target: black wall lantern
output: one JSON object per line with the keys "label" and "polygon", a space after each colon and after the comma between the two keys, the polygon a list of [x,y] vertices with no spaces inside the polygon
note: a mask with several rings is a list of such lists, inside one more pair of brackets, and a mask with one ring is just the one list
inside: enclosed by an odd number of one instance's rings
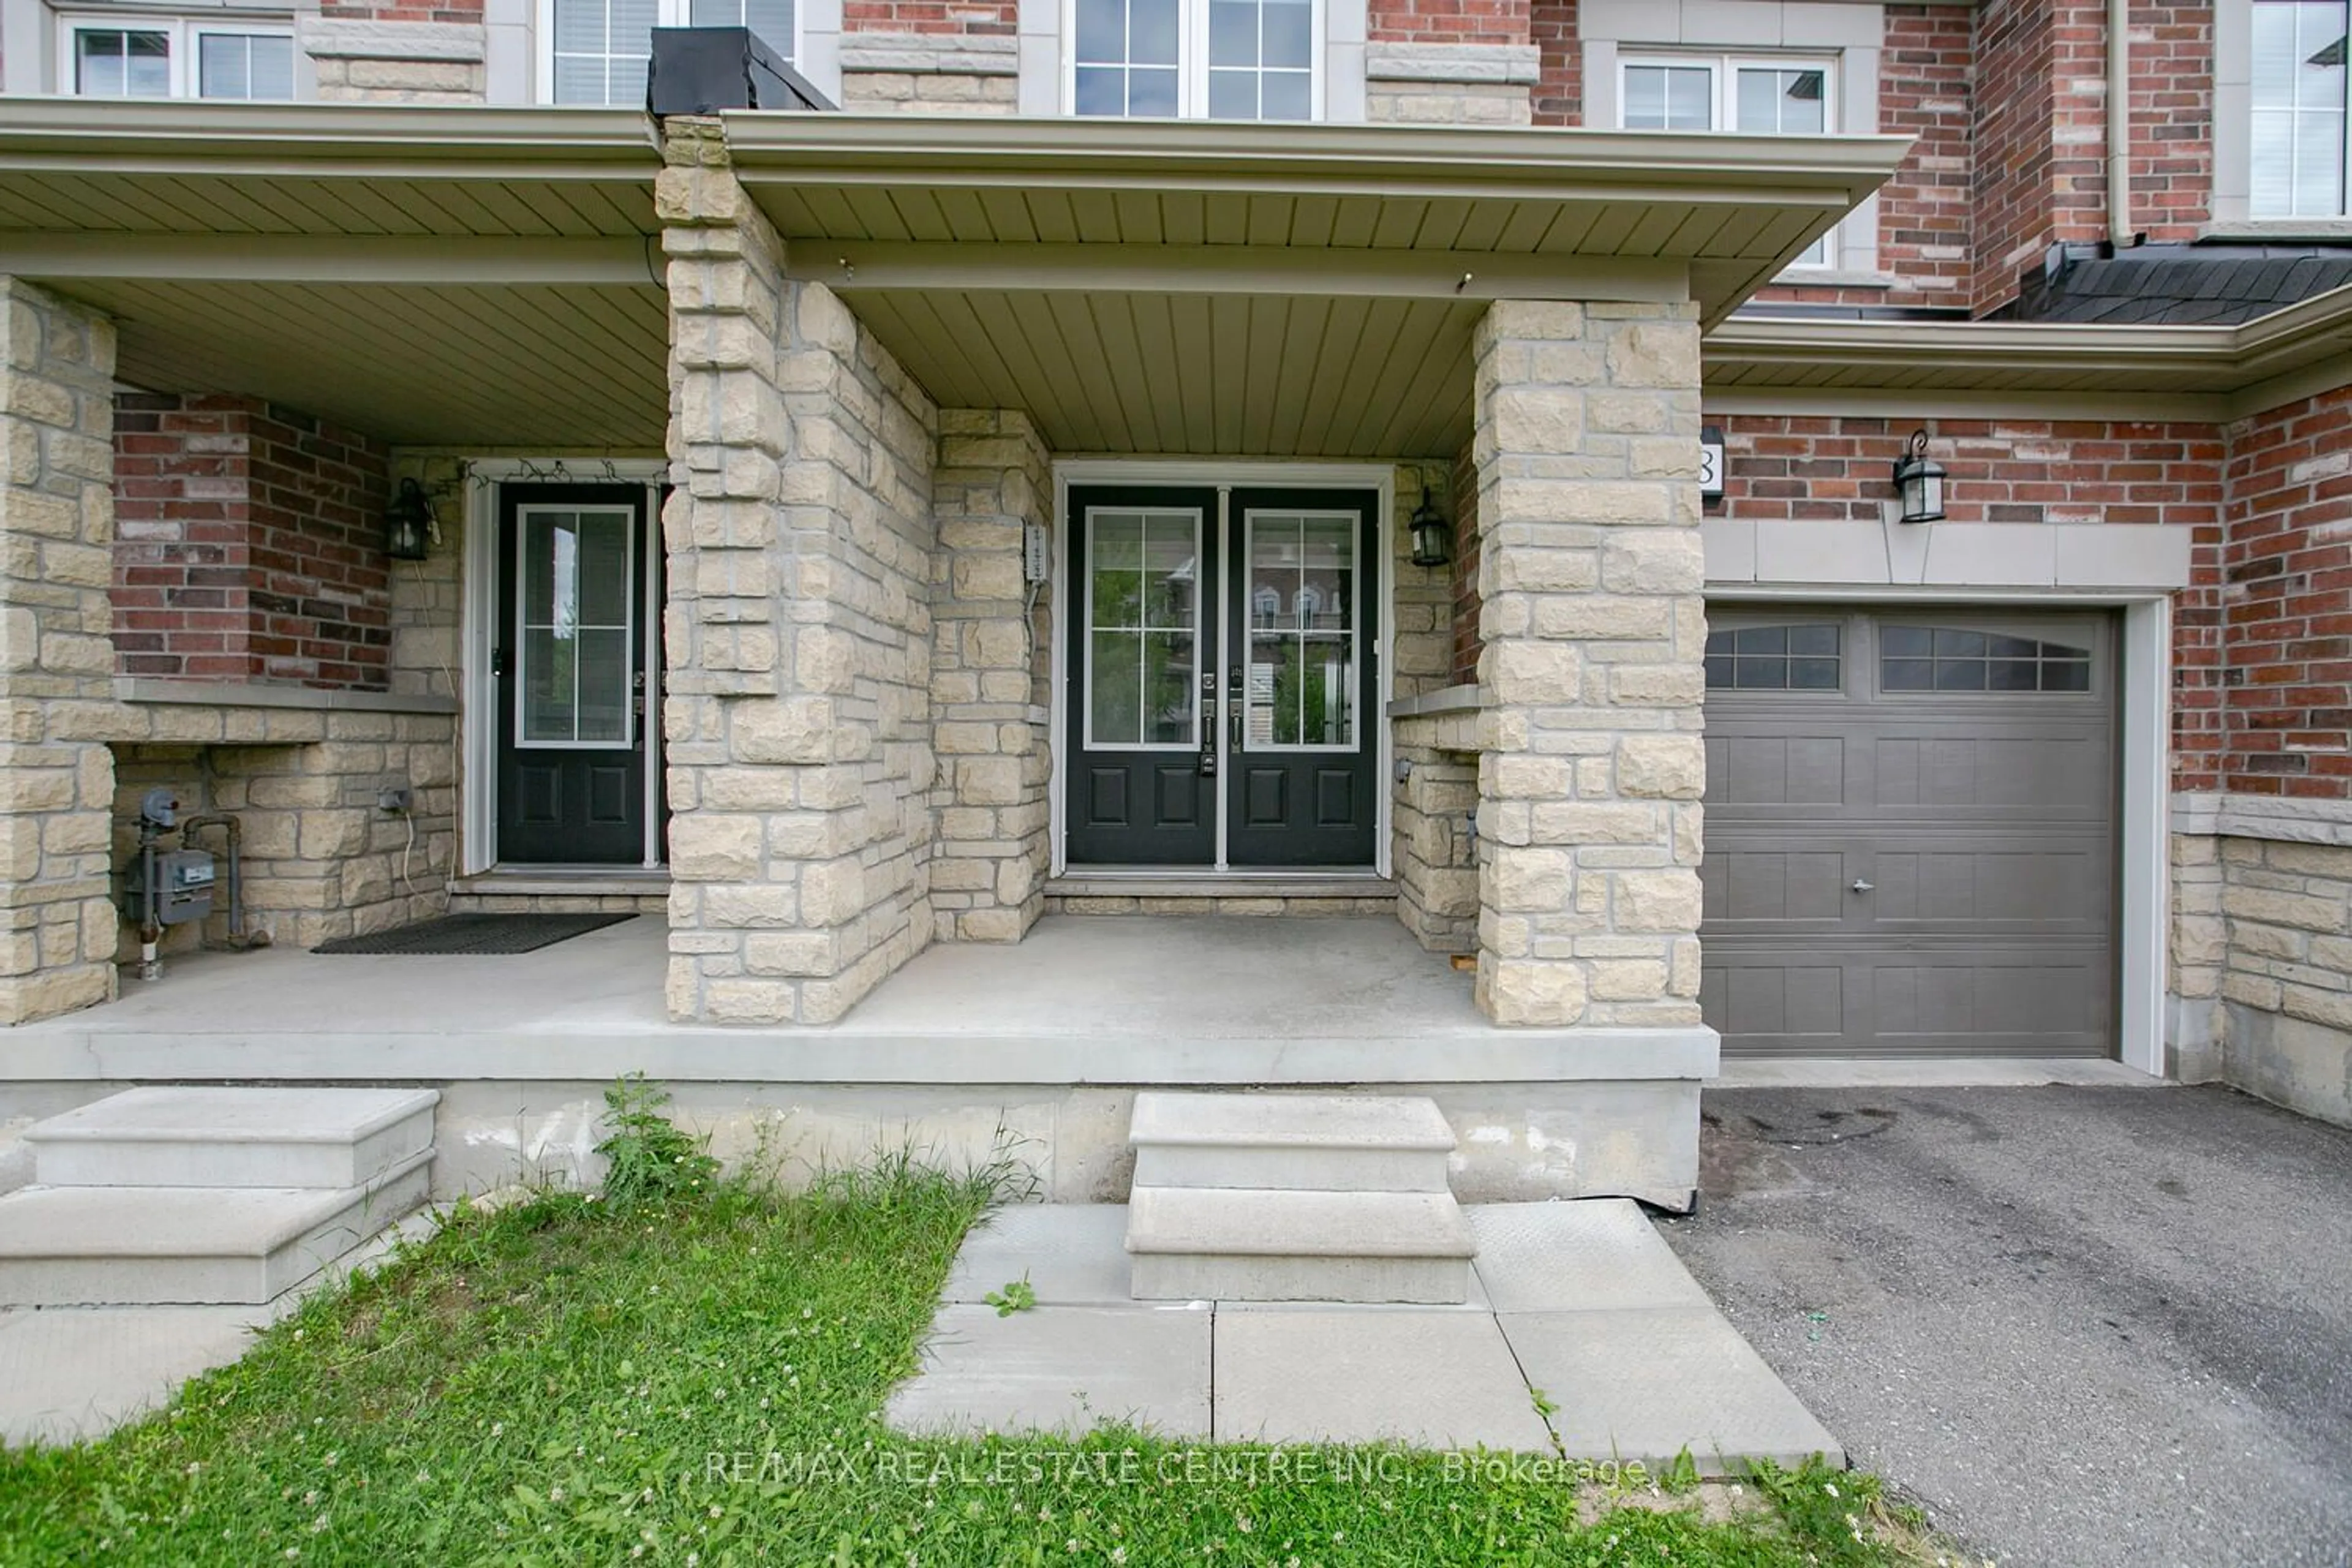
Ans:
{"label": "black wall lantern", "polygon": [[1923,523],[1945,519],[1944,489],[1948,470],[1927,456],[1928,436],[1923,427],[1912,435],[1906,455],[1893,465],[1893,481],[1900,494],[1901,521],[1906,523]]}
{"label": "black wall lantern", "polygon": [[387,510],[384,520],[385,553],[393,559],[420,561],[428,557],[435,520],[431,506],[419,483],[413,477],[400,479],[396,494]]}
{"label": "black wall lantern", "polygon": [[1411,562],[1417,566],[1431,567],[1446,565],[1452,558],[1452,529],[1433,504],[1428,483],[1424,478],[1421,500],[1410,521]]}

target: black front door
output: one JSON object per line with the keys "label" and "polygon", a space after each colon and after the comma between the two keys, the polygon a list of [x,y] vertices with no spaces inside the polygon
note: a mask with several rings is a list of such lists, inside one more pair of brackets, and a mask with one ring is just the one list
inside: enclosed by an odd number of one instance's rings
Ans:
{"label": "black front door", "polygon": [[1103,486],[1074,488],[1069,497],[1070,622],[1066,816],[1069,863],[1092,866],[1367,867],[1372,863],[1376,803],[1377,496],[1369,490]]}
{"label": "black front door", "polygon": [[553,484],[501,486],[499,621],[494,667],[499,675],[499,858],[501,863],[645,864],[649,781],[647,706],[647,575],[654,568],[644,486]]}

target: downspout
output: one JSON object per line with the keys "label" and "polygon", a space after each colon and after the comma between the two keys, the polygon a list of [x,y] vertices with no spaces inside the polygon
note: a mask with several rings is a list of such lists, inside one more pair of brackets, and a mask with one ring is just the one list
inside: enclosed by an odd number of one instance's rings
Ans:
{"label": "downspout", "polygon": [[2106,136],[2109,242],[2116,253],[2130,248],[2135,242],[2130,182],[2130,145],[2128,97],[2130,87],[2129,0],[2107,0],[2106,37]]}

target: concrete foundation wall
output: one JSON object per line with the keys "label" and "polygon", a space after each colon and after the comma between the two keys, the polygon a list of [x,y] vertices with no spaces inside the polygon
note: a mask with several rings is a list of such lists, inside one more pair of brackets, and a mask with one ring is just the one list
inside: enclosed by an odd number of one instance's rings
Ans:
{"label": "concrete foundation wall", "polygon": [[[768,1170],[790,1184],[905,1149],[950,1169],[986,1163],[1002,1152],[1034,1176],[1040,1200],[1076,1203],[1126,1201],[1133,1168],[1126,1133],[1138,1088],[1024,1085],[918,1088],[726,1082],[674,1085],[670,1114],[683,1128],[706,1136],[729,1167]],[[1460,1146],[1452,1161],[1452,1190],[1464,1203],[1627,1194],[1672,1211],[1688,1208],[1696,1158],[1698,1085],[1690,1079],[1617,1082],[1377,1086],[1377,1093],[1429,1095],[1446,1115]],[[587,1082],[438,1081],[433,1194],[443,1201],[520,1182],[571,1186],[600,1181],[604,1084]],[[96,1082],[0,1086],[0,1192],[25,1180],[8,1156],[9,1132],[133,1086]]]}

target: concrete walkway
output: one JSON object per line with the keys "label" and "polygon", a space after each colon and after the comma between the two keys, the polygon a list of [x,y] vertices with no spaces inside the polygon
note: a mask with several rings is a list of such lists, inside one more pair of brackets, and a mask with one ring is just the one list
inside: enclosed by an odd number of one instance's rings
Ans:
{"label": "concrete walkway", "polygon": [[[1738,1336],[1629,1200],[1476,1205],[1465,1209],[1479,1244],[1472,1300],[1454,1307],[1136,1302],[1129,1299],[1124,1205],[1028,1205],[1000,1211],[965,1242],[942,1298],[918,1375],[891,1395],[889,1420],[917,1434],[1084,1430],[1121,1422],[1172,1437],[1268,1445],[1393,1441],[1444,1450],[1474,1447],[1665,1465],[1686,1448],[1704,1474],[1724,1474],[1759,1454],[1790,1464],[1819,1452],[1839,1458],[1838,1445]],[[1025,1276],[1038,1305],[1001,1318],[983,1297]]]}
{"label": "concrete walkway", "polygon": [[266,1305],[0,1308],[0,1447],[92,1441],[170,1402],[187,1381],[243,1358],[255,1334],[291,1312],[308,1294],[374,1266],[403,1242],[421,1242],[438,1224],[437,1215],[428,1210],[411,1216]]}
{"label": "concrete walkway", "polygon": [[2352,1131],[2315,1122],[2222,1089],[2055,1088],[1709,1090],[1700,1210],[1660,1229],[1779,1374],[1846,1440],[1852,1458],[1925,1504],[1934,1522],[2000,1563],[2084,1568],[2303,1565],[2345,1568],[2352,1555]]}

